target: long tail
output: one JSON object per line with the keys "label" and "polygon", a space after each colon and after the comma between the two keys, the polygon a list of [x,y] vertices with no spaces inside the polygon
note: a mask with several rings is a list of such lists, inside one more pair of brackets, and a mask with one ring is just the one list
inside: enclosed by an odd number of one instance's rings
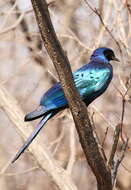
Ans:
{"label": "long tail", "polygon": [[53,116],[53,112],[50,113],[43,118],[39,123],[36,128],[33,132],[29,137],[27,140],[20,149],[15,156],[12,161],[13,164],[20,156],[31,143],[33,140],[37,135],[48,120]]}
{"label": "long tail", "polygon": [[45,113],[49,111],[48,109],[47,111],[47,108],[43,106],[39,106],[37,109],[32,112],[29,113],[25,116],[24,120],[26,121],[30,121],[40,118],[38,117],[42,117]]}

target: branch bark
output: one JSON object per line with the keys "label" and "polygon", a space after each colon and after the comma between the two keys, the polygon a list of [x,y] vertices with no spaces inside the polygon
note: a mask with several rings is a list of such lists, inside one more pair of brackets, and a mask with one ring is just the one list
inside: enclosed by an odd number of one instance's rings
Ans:
{"label": "branch bark", "polygon": [[93,172],[96,177],[98,188],[98,190],[110,190],[112,189],[111,178],[111,174],[109,169],[105,163],[99,151],[98,146],[94,137],[92,128],[87,111],[85,104],[81,101],[79,94],[76,89],[74,84],[71,70],[70,65],[68,59],[63,50],[58,40],[52,24],[51,21],[48,9],[48,6],[45,0],[31,0],[34,10],[36,18],[44,44],[45,47],[57,71],[63,90],[68,101],[69,106],[73,116],[76,127],[79,137],[81,145],[85,154],[87,160]]}

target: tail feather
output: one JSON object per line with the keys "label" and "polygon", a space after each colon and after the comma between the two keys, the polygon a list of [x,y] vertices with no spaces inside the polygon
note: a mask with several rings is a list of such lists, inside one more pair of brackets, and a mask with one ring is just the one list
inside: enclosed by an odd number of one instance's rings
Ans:
{"label": "tail feather", "polygon": [[13,164],[20,156],[31,143],[40,131],[48,120],[52,117],[53,113],[52,112],[48,114],[39,122],[39,123],[36,128],[26,141],[22,146],[13,159],[12,162]]}
{"label": "tail feather", "polygon": [[47,111],[47,109],[43,106],[39,106],[38,109],[34,110],[34,111],[27,114],[24,119],[26,121],[31,121],[43,116]]}

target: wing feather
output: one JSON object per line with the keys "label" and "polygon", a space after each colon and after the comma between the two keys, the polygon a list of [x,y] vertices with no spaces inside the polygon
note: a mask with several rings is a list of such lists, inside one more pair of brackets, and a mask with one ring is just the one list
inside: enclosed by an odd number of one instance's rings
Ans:
{"label": "wing feather", "polygon": [[[100,90],[106,83],[109,78],[111,73],[109,68],[88,68],[86,69],[80,69],[73,73],[73,75],[76,87],[78,90],[82,99],[84,100],[85,98],[91,94]],[[63,92],[62,88],[60,84],[61,83],[56,83],[56,85],[55,85],[46,92],[43,96],[41,100],[40,105],[44,106],[48,108],[48,110],[57,109],[65,106],[68,104]]]}
{"label": "wing feather", "polygon": [[64,95],[64,93],[61,86],[59,82],[57,83],[45,93],[41,99],[40,104],[40,105],[44,105],[46,107],[51,110],[52,109],[56,109],[61,107],[65,107],[63,106],[67,105],[67,101]]}
{"label": "wing feather", "polygon": [[106,83],[109,78],[111,73],[109,69],[108,68],[104,69],[106,68],[100,69],[92,69],[94,68],[90,69],[80,71],[80,70],[72,75],[74,76],[74,80],[77,88],[80,94],[82,99],[83,99],[88,95],[89,95],[94,92],[99,91],[105,84],[106,86]]}

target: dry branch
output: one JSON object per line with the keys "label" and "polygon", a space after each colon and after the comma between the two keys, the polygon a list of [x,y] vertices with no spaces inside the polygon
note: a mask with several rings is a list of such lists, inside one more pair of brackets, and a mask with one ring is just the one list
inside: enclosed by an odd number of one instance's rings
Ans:
{"label": "dry branch", "polygon": [[99,151],[98,146],[93,135],[93,131],[92,128],[86,108],[85,104],[82,102],[73,82],[73,79],[69,62],[57,38],[53,27],[51,21],[48,10],[48,6],[45,0],[32,0],[32,4],[34,9],[36,18],[41,34],[45,47],[54,64],[56,69],[64,91],[65,95],[67,99],[75,122],[76,128],[78,132],[80,141],[87,160],[93,172],[96,177],[99,190],[110,190],[112,189],[111,180],[111,176],[110,172],[103,159]]}
{"label": "dry branch", "polygon": [[[29,148],[29,150],[33,155],[38,163],[38,164],[43,170],[47,172],[48,175],[52,177],[53,180],[59,188],[59,189],[64,190],[77,190],[77,188],[73,182],[71,178],[64,169],[60,167],[50,154],[47,149],[47,147],[42,144],[42,146],[38,143],[37,139],[36,139]],[[27,126],[23,120],[24,116],[24,114],[18,105],[16,101],[9,93],[4,86],[0,85],[0,107],[2,107],[5,111],[12,123],[16,126],[17,130],[22,137],[23,137],[25,141],[29,135],[30,135],[32,131],[31,128],[27,127],[25,126]],[[10,162],[11,164],[11,159]]]}

